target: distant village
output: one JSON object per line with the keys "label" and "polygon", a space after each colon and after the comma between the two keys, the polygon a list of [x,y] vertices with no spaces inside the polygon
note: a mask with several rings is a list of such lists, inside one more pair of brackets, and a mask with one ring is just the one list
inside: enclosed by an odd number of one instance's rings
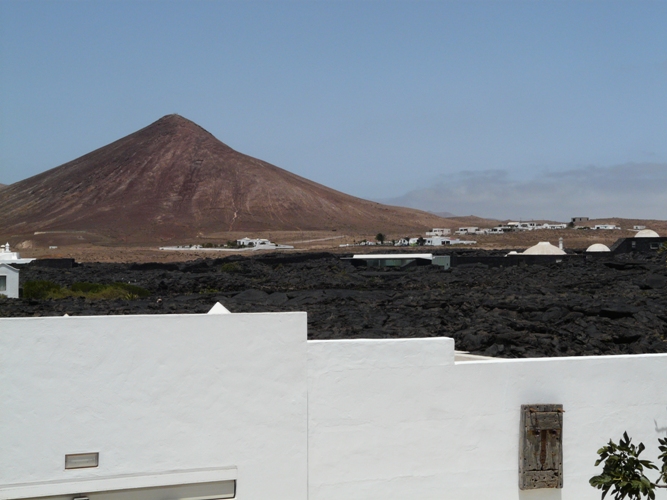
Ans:
{"label": "distant village", "polygon": [[[511,232],[547,230],[562,230],[568,228],[580,230],[621,230],[621,227],[611,224],[598,224],[591,227],[585,224],[589,221],[589,217],[573,217],[569,224],[561,223],[517,222],[512,221],[489,228],[481,228],[476,226],[460,227],[454,231],[454,235],[463,236],[486,235],[500,235]],[[386,241],[383,233],[378,233],[375,241],[364,240],[350,244],[339,245],[340,247],[385,245],[396,246],[435,246],[458,245],[470,245],[477,244],[476,240],[463,239],[451,237],[453,231],[449,228],[433,228],[422,236],[414,237],[404,237],[397,240]],[[645,230],[645,226],[635,225],[632,230],[638,231]]]}
{"label": "distant village", "polygon": [[278,250],[293,249],[294,247],[290,245],[279,244],[272,242],[268,239],[262,238],[253,238],[246,237],[233,241],[229,241],[225,244],[220,245],[212,243],[175,246],[160,247],[160,250],[198,250],[239,251],[248,250],[252,251],[259,250]]}
{"label": "distant village", "polygon": [[[475,226],[458,227],[453,233],[451,228],[433,228],[422,235],[414,237],[407,236],[397,239],[388,240],[383,233],[378,233],[374,240],[363,239],[352,243],[340,244],[339,247],[374,246],[416,247],[424,246],[435,247],[453,245],[477,245],[477,240],[459,238],[463,236],[492,235],[500,235],[512,232],[573,229],[582,230],[621,230],[622,228],[613,224],[597,224],[592,226],[586,225],[589,217],[572,217],[570,224],[560,223],[510,221],[491,228],[482,228]],[[245,238],[229,241],[224,244],[209,243],[160,247],[160,250],[179,251],[204,250],[221,251],[294,250],[294,246],[275,243],[265,238]],[[636,224],[631,230],[640,231],[647,228]]]}

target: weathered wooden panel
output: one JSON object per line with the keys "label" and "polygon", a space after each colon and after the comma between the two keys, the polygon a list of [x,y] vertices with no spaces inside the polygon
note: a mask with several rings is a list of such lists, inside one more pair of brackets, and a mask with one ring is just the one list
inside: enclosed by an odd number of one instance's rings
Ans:
{"label": "weathered wooden panel", "polygon": [[550,405],[521,405],[521,414],[519,473],[519,485],[521,489],[554,488],[563,488],[562,453],[563,408],[561,404],[552,404]]}

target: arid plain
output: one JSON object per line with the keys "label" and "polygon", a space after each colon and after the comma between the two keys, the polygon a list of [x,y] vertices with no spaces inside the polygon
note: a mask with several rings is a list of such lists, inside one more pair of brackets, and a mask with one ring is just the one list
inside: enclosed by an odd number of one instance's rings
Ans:
{"label": "arid plain", "polygon": [[[220,258],[231,254],[256,255],[271,251],[205,250],[187,250],[171,251],[158,249],[162,245],[201,245],[207,243],[222,245],[228,241],[248,237],[266,238],[277,243],[294,246],[294,250],[278,250],[274,252],[309,251],[324,251],[338,254],[380,252],[399,252],[434,251],[438,253],[455,251],[459,252],[477,249],[494,250],[523,250],[541,241],[548,241],[556,245],[562,236],[565,250],[582,251],[595,242],[609,246],[620,238],[632,237],[637,232],[630,229],[636,225],[643,225],[663,235],[667,235],[667,221],[657,220],[613,219],[590,220],[590,224],[616,224],[622,230],[583,230],[577,229],[543,230],[512,232],[499,235],[476,235],[465,238],[475,240],[477,244],[462,246],[423,247],[395,247],[390,245],[348,246],[365,239],[375,242],[376,233],[381,231],[389,241],[407,236],[419,236],[419,232],[410,233],[393,231],[389,228],[379,227],[376,232],[363,232],[346,234],[335,231],[264,231],[224,232],[198,237],[169,240],[151,245],[142,244],[124,245],[91,232],[46,232],[21,238],[11,237],[6,238],[24,257],[45,258],[72,258],[80,262],[179,262],[203,258]],[[482,228],[491,228],[501,222],[473,217],[443,218],[442,225],[455,231],[458,227],[475,226]]]}

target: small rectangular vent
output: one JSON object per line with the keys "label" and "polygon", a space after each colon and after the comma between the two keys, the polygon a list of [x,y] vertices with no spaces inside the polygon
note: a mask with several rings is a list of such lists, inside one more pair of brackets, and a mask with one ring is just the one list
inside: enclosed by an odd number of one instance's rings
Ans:
{"label": "small rectangular vent", "polygon": [[65,469],[74,469],[87,468],[98,467],[99,463],[99,452],[93,453],[71,454],[65,456]]}

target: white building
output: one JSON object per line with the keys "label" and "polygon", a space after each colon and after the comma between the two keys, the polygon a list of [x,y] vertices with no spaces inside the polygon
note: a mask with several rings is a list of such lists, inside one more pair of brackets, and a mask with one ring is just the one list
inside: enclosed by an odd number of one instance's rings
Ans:
{"label": "white building", "polygon": [[461,227],[454,233],[457,234],[461,235],[472,234],[476,234],[479,229],[479,227]]}
{"label": "white building", "polygon": [[607,246],[603,244],[599,243],[597,243],[590,245],[586,250],[586,252],[610,252],[610,248]]}
{"label": "white building", "polygon": [[548,242],[540,242],[535,245],[525,250],[522,254],[529,255],[565,255],[566,253],[563,249],[551,244]]}
{"label": "white building", "polygon": [[449,245],[451,242],[450,238],[438,237],[439,236],[435,236],[431,237],[425,238],[424,246],[440,246]]}
{"label": "white building", "polygon": [[611,224],[603,224],[599,225],[595,225],[593,229],[596,230],[620,230],[621,228],[615,225]]}
{"label": "white building", "polygon": [[291,249],[295,247],[288,245],[276,244],[267,239],[258,238],[254,239],[246,237],[242,239],[236,240],[237,245],[246,249],[259,250]]}
{"label": "white building", "polygon": [[18,252],[11,252],[9,242],[4,245],[0,245],[0,263],[15,264],[25,264],[31,262],[36,259],[32,258],[21,258]]}
{"label": "white building", "polygon": [[[182,499],[299,500],[384,500],[388,498],[526,500],[599,500],[601,494],[587,483],[601,468],[595,468],[596,450],[625,431],[648,448],[643,457],[656,460],[658,439],[667,427],[667,354],[525,359],[458,358],[451,338],[308,341],[306,313],[239,314],[0,318],[0,444],[0,499],[178,500]],[[541,446],[557,446],[556,460],[544,470],[532,471],[519,466],[520,443],[529,429],[522,418],[526,411],[542,412],[546,405],[562,406],[563,412],[549,414],[555,422],[531,458],[540,461]],[[555,487],[521,490],[518,484],[532,473],[549,477]]]}
{"label": "white building", "polygon": [[427,236],[446,236],[451,234],[451,230],[447,228],[434,228],[430,231],[428,231],[424,234]]}
{"label": "white building", "polygon": [[242,239],[237,240],[237,246],[249,246],[253,247],[266,246],[273,245],[268,239],[264,239],[258,238],[253,239],[246,237]]}
{"label": "white building", "polygon": [[19,298],[19,270],[7,264],[0,262],[0,295],[4,295],[10,298]]}
{"label": "white building", "polygon": [[643,230],[639,230],[635,235],[635,238],[656,238],[661,236],[656,232],[650,229],[641,229]]}

